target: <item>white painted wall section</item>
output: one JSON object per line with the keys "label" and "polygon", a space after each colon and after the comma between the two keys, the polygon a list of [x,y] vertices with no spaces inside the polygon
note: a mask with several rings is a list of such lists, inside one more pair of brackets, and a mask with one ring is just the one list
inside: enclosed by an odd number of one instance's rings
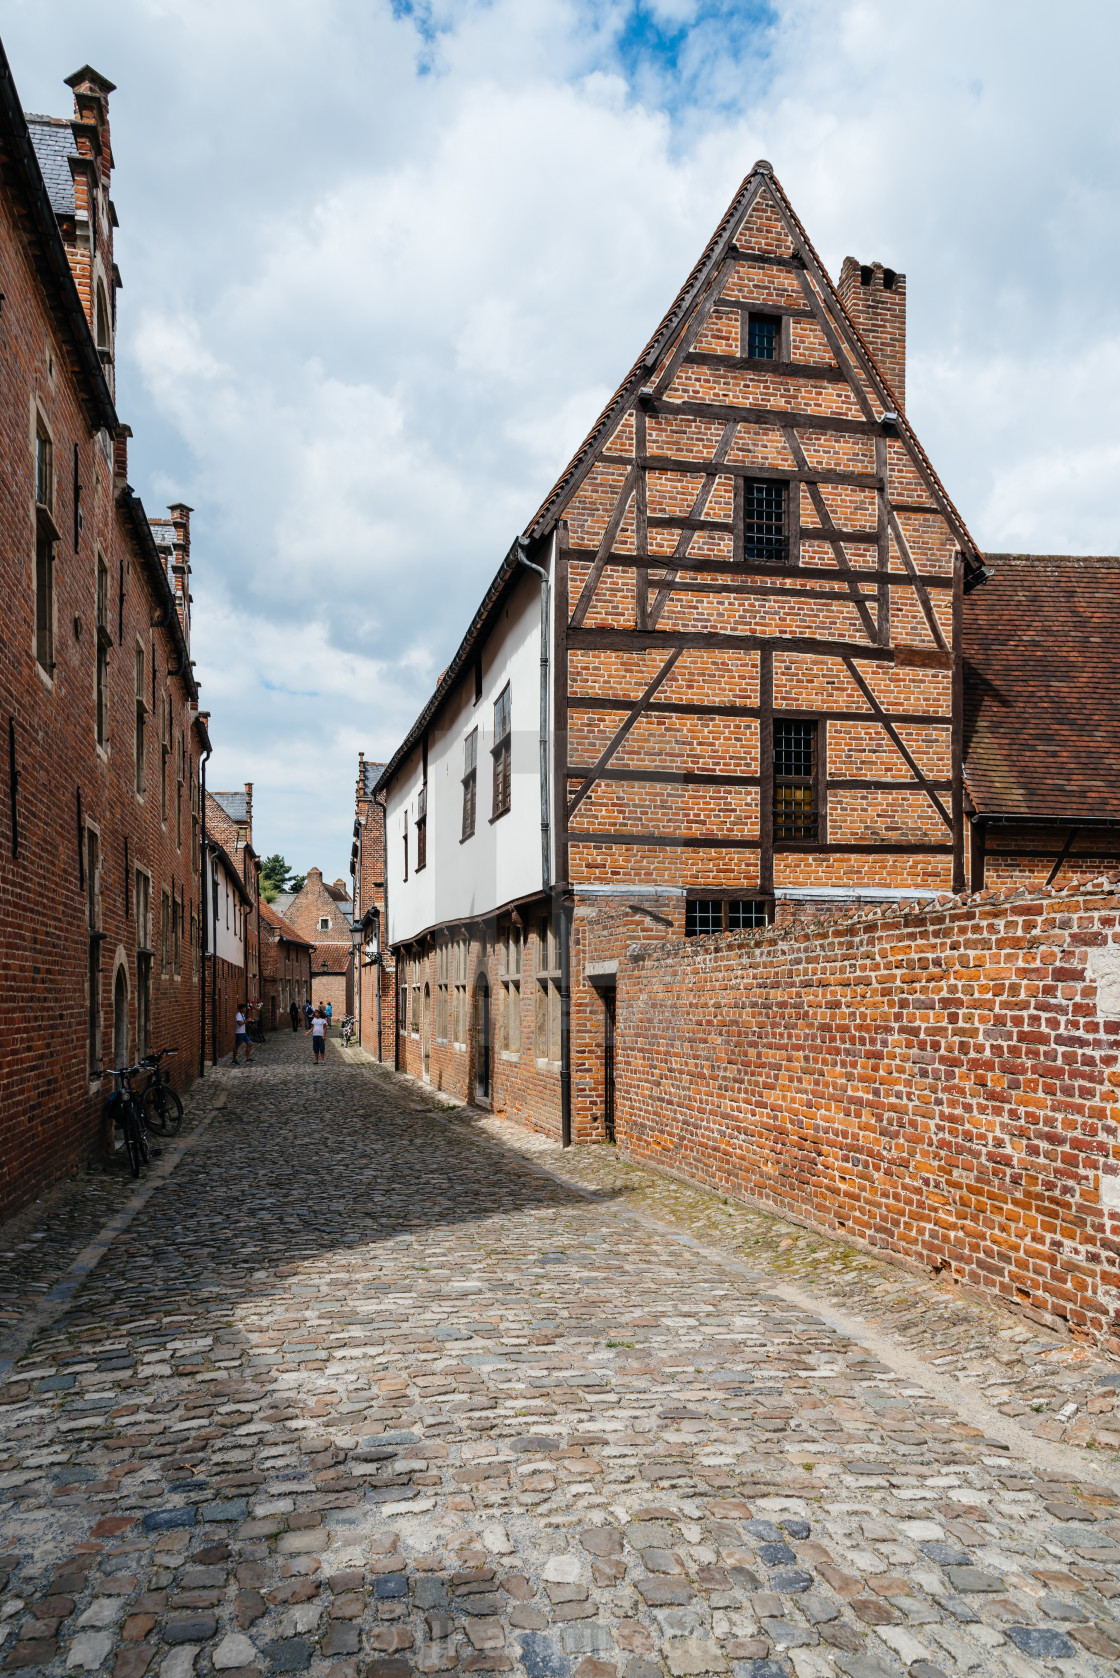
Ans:
{"label": "white painted wall section", "polygon": [[[401,764],[385,792],[389,915],[388,943],[395,944],[448,922],[480,916],[542,889],[540,795],[540,578],[529,570],[511,589],[491,634],[481,643],[482,695],[476,703],[473,668],[469,663],[458,686],[428,729],[427,866],[417,871],[416,825],[422,781],[422,752],[419,744]],[[509,813],[493,818],[493,760],[495,703],[508,682],[512,701],[512,787]],[[478,728],[477,810],[474,836],[462,840],[465,741]],[[405,834],[408,842],[408,878],[404,877]]]}

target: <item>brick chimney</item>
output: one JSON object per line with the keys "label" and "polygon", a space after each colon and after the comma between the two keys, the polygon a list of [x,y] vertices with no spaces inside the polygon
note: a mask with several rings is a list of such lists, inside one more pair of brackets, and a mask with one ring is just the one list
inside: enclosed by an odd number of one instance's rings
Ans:
{"label": "brick chimney", "polygon": [[116,292],[121,280],[113,257],[113,229],[117,218],[108,197],[113,166],[108,105],[114,84],[87,64],[65,79],[74,96],[74,118],[70,121],[75,147],[70,160],[74,186],[74,222],[71,237],[69,227],[63,233],[71,268],[110,388],[114,387],[116,316]]}
{"label": "brick chimney", "polygon": [[844,259],[838,288],[841,299],[871,351],[880,372],[896,397],[899,410],[905,410],[906,330],[906,276],[878,263],[861,264],[849,256]]}
{"label": "brick chimney", "polygon": [[244,783],[244,788],[246,800],[246,842],[252,847],[252,814],[253,792],[253,783]]}
{"label": "brick chimney", "polygon": [[171,578],[174,591],[177,611],[188,647],[190,643],[191,598],[190,585],[190,516],[193,509],[184,503],[176,503],[168,507],[174,531],[173,556],[171,566]]}

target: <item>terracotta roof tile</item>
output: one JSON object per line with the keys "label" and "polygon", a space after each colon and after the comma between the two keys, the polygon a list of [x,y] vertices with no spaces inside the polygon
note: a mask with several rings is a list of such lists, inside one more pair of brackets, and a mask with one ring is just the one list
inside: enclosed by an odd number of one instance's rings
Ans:
{"label": "terracotta roof tile", "polygon": [[969,792],[980,814],[1022,817],[1080,817],[1083,821],[1120,819],[1120,711],[1116,667],[1120,658],[1120,558],[990,553],[983,557],[991,578],[966,596],[964,611],[965,699],[965,773]]}
{"label": "terracotta roof tile", "polygon": [[349,970],[352,958],[352,946],[348,943],[326,943],[315,946],[311,961],[312,975],[321,973],[344,974]]}

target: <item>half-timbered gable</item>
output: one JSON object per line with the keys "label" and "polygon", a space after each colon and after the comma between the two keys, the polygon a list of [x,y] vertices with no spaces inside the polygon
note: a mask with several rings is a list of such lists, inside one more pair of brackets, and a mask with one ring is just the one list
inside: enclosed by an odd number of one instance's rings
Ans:
{"label": "half-timbered gable", "polygon": [[[385,807],[387,938],[399,965],[397,1063],[448,1090],[560,1129],[565,1140],[611,1135],[614,993],[619,966],[650,940],[736,929],[854,899],[929,896],[965,885],[961,623],[965,592],[985,575],[979,554],[905,418],[905,276],[849,259],[834,285],[767,163],[756,164],[670,309],[543,505],[510,550],[437,689],[376,783]],[[508,778],[475,829],[471,766],[499,750],[483,703],[503,692],[513,719]],[[513,620],[525,625],[517,668],[509,642]]]}
{"label": "half-timbered gable", "polygon": [[900,326],[889,295],[902,278],[846,265],[847,289],[878,296],[880,310],[845,308],[767,164],[752,171],[700,265],[539,521],[534,534],[555,530],[567,572],[567,752],[561,822],[571,884],[625,880],[752,895],[769,906],[787,890],[943,889],[964,883],[958,704],[953,704],[960,593],[982,570],[973,545],[918,444],[852,313],[879,328],[896,368]]}

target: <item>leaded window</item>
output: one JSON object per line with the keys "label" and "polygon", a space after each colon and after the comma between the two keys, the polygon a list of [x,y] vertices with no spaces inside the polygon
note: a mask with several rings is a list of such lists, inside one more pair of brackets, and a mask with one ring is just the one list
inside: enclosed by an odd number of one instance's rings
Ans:
{"label": "leaded window", "polygon": [[774,720],[774,837],[776,841],[816,841],[818,837],[818,815],[816,789],[817,745],[817,723],[812,721]]}
{"label": "leaded window", "polygon": [[744,483],[744,559],[784,565],[788,557],[788,544],[786,524],[787,488],[785,481],[772,479],[760,480],[746,479]]}
{"label": "leaded window", "polygon": [[780,342],[780,320],[777,316],[751,312],[748,318],[748,337],[747,354],[749,358],[772,360],[778,359]]}

